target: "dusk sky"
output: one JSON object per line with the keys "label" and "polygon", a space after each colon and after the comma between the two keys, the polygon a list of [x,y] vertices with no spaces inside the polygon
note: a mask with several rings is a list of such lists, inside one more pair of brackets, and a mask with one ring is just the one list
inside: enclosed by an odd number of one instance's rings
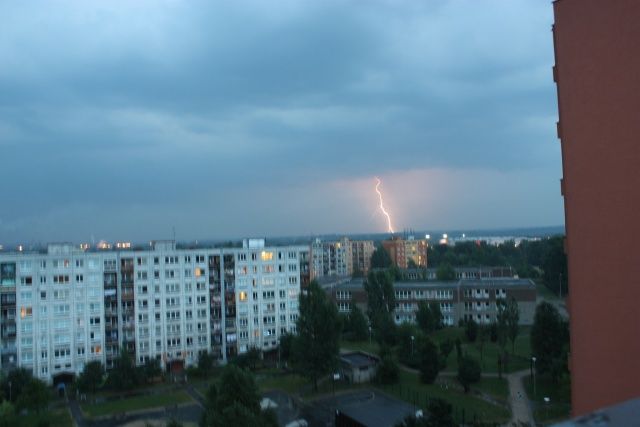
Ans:
{"label": "dusk sky", "polygon": [[77,1],[51,2],[1,2],[0,11],[0,242],[119,240],[141,241],[171,237],[173,226],[180,240],[332,233],[385,232],[387,227],[374,190],[377,175],[396,229],[467,229],[563,225],[560,146],[556,137],[557,105],[553,78],[552,8],[550,0],[316,1]]}

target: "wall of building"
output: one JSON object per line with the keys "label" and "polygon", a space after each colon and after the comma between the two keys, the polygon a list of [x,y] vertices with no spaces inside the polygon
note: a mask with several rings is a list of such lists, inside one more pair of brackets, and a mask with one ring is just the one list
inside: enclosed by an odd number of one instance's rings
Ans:
{"label": "wall of building", "polygon": [[637,302],[640,298],[640,264],[636,249],[640,228],[638,213],[640,209],[640,150],[637,142],[640,131],[640,56],[637,49],[640,36],[640,2],[633,0],[559,0],[554,3],[555,20],[554,37],[556,60],[554,75],[558,90],[559,119],[558,132],[561,142],[563,165],[562,191],[565,203],[566,247],[568,258],[571,349],[572,409],[578,415],[640,395],[640,343],[638,339]]}

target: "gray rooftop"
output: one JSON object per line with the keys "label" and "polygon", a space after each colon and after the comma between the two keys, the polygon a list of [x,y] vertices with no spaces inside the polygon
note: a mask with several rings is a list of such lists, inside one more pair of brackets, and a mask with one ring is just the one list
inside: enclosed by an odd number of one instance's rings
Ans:
{"label": "gray rooftop", "polygon": [[339,403],[337,409],[344,414],[363,425],[370,427],[390,427],[394,426],[406,417],[415,413],[413,406],[382,393],[378,391],[371,391],[370,396],[366,399],[359,399],[354,402],[345,402]]}
{"label": "gray rooftop", "polygon": [[371,366],[377,364],[377,358],[362,352],[353,352],[349,353],[345,353],[340,355],[340,360],[352,366],[356,367]]}

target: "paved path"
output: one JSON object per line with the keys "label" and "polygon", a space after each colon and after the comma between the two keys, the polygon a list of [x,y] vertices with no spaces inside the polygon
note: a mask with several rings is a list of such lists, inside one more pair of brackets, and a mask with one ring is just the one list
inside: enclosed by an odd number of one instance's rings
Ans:
{"label": "paved path", "polygon": [[533,426],[535,425],[529,401],[523,385],[523,378],[529,374],[529,370],[524,370],[509,374],[506,376],[509,386],[509,402],[512,413],[510,424],[515,426],[528,425]]}

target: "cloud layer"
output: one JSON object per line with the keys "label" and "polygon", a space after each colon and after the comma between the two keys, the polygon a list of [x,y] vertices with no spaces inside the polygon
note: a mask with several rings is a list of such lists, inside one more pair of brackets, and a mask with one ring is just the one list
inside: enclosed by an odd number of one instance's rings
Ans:
{"label": "cloud layer", "polygon": [[173,225],[187,238],[385,230],[376,214],[371,185],[376,174],[384,179],[401,228],[530,226],[562,223],[562,201],[558,193],[560,158],[554,131],[556,108],[552,78],[551,4],[537,1],[448,1],[416,2],[280,1],[276,3],[257,1],[231,2],[157,1],[4,3],[0,5],[0,180],[4,195],[0,210],[0,240],[86,240],[88,236],[142,240],[164,236]]}

